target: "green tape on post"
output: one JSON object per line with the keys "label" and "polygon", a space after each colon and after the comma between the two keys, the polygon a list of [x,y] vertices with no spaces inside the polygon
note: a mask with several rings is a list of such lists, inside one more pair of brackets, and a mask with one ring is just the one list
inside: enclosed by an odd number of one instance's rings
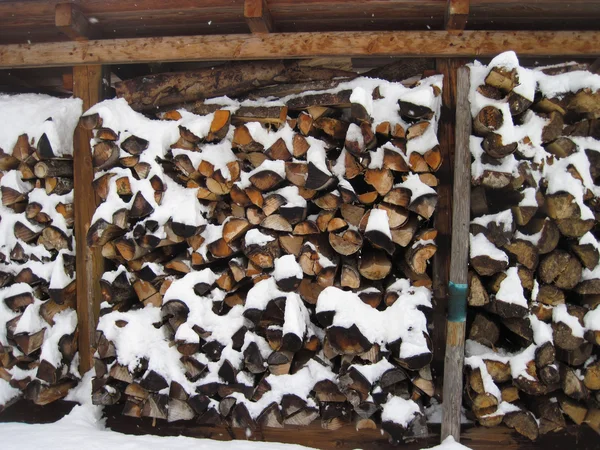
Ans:
{"label": "green tape on post", "polygon": [[452,322],[464,322],[466,319],[466,305],[468,285],[466,284],[456,284],[452,282],[449,282],[449,292],[448,315],[448,320]]}

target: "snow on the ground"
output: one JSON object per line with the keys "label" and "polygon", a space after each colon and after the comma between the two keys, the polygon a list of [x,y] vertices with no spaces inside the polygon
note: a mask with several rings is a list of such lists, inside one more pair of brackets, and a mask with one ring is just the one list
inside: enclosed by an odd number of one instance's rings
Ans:
{"label": "snow on the ground", "polygon": [[[153,448],[162,448],[170,450],[187,450],[191,448],[198,450],[300,450],[312,448],[299,445],[246,440],[221,441],[209,439],[200,439],[181,436],[173,437],[164,437],[152,435],[133,436],[106,429],[101,407],[92,405],[91,400],[91,382],[93,375],[93,370],[85,374],[81,383],[69,393],[66,399],[80,403],[67,415],[55,423],[45,424],[0,423],[0,436],[2,436],[2,450],[36,450],[43,448],[47,450],[103,450],[111,448],[122,450],[138,450]],[[466,446],[456,443],[450,436],[440,445],[423,450],[470,450]],[[440,403],[436,411],[441,409]]]}
{"label": "snow on the ground", "polygon": [[108,430],[104,426],[98,410],[92,405],[75,406],[70,414],[54,424],[41,424],[5,423],[0,424],[0,433],[2,437],[2,450],[37,450],[41,448],[48,450],[80,450],[84,448],[88,450],[102,450],[109,449],[130,450],[160,448],[171,450],[187,450],[191,448],[195,450],[300,450],[310,448],[298,445],[237,440],[233,441],[219,441],[207,439],[199,439],[180,436],[174,437],[164,437],[149,435],[138,436],[128,435]]}
{"label": "snow on the ground", "polygon": [[440,445],[426,449],[421,450],[471,450],[470,448],[455,441],[452,436],[448,436]]}
{"label": "snow on the ground", "polygon": [[82,383],[70,393],[66,399],[81,402],[70,413],[56,423],[44,424],[0,423],[1,450],[37,450],[41,448],[48,450],[103,450],[110,449],[129,450],[161,448],[171,450],[187,450],[191,448],[195,450],[299,450],[311,448],[299,445],[238,440],[232,441],[219,441],[207,439],[199,439],[180,436],[174,437],[163,437],[151,435],[136,436],[119,433],[106,428],[104,421],[101,417],[101,408],[91,404],[91,379],[93,374],[91,370],[86,374]]}

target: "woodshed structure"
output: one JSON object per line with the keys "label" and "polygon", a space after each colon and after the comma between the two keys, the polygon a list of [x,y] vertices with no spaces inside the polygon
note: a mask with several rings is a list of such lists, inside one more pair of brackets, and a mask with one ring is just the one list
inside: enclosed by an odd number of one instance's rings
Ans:
{"label": "woodshed structure", "polygon": [[[591,186],[599,183],[600,151],[586,148],[589,174],[573,174],[587,189],[575,207],[574,196],[544,185],[546,199],[531,205],[518,196],[501,198],[507,186],[525,196],[529,178],[503,180],[498,161],[516,151],[515,166],[535,159],[520,148],[507,146],[500,131],[508,115],[524,127],[530,115],[545,119],[540,145],[555,158],[570,158],[580,138],[600,140],[600,99],[593,76],[600,73],[600,0],[142,0],[0,1],[0,93],[34,93],[82,99],[84,113],[107,98],[124,98],[130,108],[156,120],[173,120],[177,140],[172,153],[150,160],[148,140],[135,139],[135,119],[119,130],[107,125],[119,109],[93,109],[75,129],[71,169],[61,172],[61,155],[28,154],[1,169],[32,166],[30,181],[52,193],[51,184],[69,178],[74,197],[69,227],[76,242],[71,299],[78,318],[75,349],[79,350],[81,374],[96,365],[98,402],[105,405],[109,427],[124,432],[246,440],[246,428],[252,428],[252,439],[300,444],[320,448],[391,448],[393,444],[413,449],[431,446],[450,434],[473,449],[562,448],[577,441],[578,448],[597,448],[600,430],[600,367],[597,360],[600,330],[584,326],[584,316],[598,306],[600,281],[593,277],[600,250],[582,236],[598,237],[599,197]],[[216,385],[194,397],[183,391],[159,394],[169,382],[146,366],[142,382],[115,361],[118,343],[99,322],[109,303],[121,312],[132,299],[159,308],[192,383],[219,361],[224,345],[209,349],[211,330],[191,322],[192,310],[169,292],[172,280],[207,267],[220,275],[190,284],[190,295],[204,296],[214,286],[226,293],[212,310],[217,317],[231,316],[258,284],[269,278],[279,295],[242,313],[274,353],[261,354],[258,341],[228,336],[241,359],[238,366],[227,358],[217,373],[231,388]],[[432,304],[413,308],[423,314],[425,350],[403,355],[400,344],[413,338],[404,334],[387,340],[336,322],[337,306],[317,304],[321,293],[340,285],[383,314],[409,292],[397,283],[396,270],[411,280],[411,289],[428,288]],[[554,308],[573,292],[580,304],[563,308],[581,327],[581,336],[556,319],[553,354],[519,320],[528,312],[551,324],[553,312],[502,306],[485,306],[491,296],[502,305],[502,281],[514,275],[528,293],[538,281]],[[309,401],[280,410],[271,404],[255,415],[240,397],[257,400],[272,388],[261,374],[288,374],[320,352],[334,362],[340,385],[318,376]],[[512,351],[534,342],[537,385],[514,383],[504,360],[463,371],[465,338],[493,347],[506,337],[485,341],[493,332],[509,334]],[[378,418],[387,394],[421,403],[443,403],[444,419],[422,430]],[[180,185],[194,189],[212,223],[188,223],[187,218],[148,225],[157,206]],[[38,407],[45,383],[33,394],[0,413],[0,420],[52,421],[69,409],[63,400]],[[584,71],[591,77],[562,93],[533,87],[530,98],[517,88],[533,72],[556,77]],[[537,419],[536,434],[520,424],[492,420],[499,401],[518,394]],[[469,232],[506,251],[506,262],[468,253]],[[191,154],[204,144],[226,145],[233,159],[196,162]],[[111,210],[112,224],[94,214],[110,197],[114,182],[129,211]],[[545,251],[513,236],[528,230],[533,234],[555,232],[556,242]],[[512,211],[510,235],[489,227],[498,204]],[[391,359],[386,383],[381,375],[371,379],[355,365],[375,363]],[[286,326],[289,306],[297,300],[306,320],[300,333]],[[295,255],[300,273],[278,275],[277,258]],[[489,65],[479,87],[464,66],[476,60]],[[383,108],[391,97],[400,117],[377,120],[373,105]],[[182,109],[207,119],[205,136],[194,131]],[[244,370],[257,380],[250,394],[237,385]],[[512,49],[521,60],[494,65],[492,58]],[[219,397],[221,418],[207,417],[209,397]],[[502,399],[491,398],[485,373],[501,385]],[[167,420],[163,400],[190,421]],[[433,147],[410,151],[431,132],[438,139]],[[25,212],[26,196],[6,205],[19,213]],[[385,80],[385,84],[351,84],[361,76]],[[534,396],[546,397],[560,387],[559,398],[543,405]],[[184,327],[200,336],[198,344],[182,339]],[[9,356],[0,343],[0,370],[17,354]],[[472,155],[473,139],[482,139],[483,156]],[[577,267],[577,276],[570,280],[557,266]],[[121,403],[113,394],[113,379],[123,388]],[[204,230],[214,226],[222,233],[210,241]],[[224,96],[234,103],[202,102],[207,98]],[[461,405],[473,421],[460,425]],[[56,239],[40,229],[47,249]],[[428,101],[411,101],[426,87]],[[380,229],[374,222],[387,216],[390,226]],[[208,361],[192,359],[201,346]],[[148,177],[150,192],[135,186]],[[484,174],[472,179],[471,162]],[[575,158],[565,173],[580,171]],[[560,403],[557,420],[547,409]],[[49,376],[58,387],[62,375],[52,372]],[[118,264],[129,267],[118,281]],[[60,305],[64,300],[50,292],[50,299]],[[487,99],[475,104],[475,91]],[[189,248],[189,259],[176,252]],[[280,139],[259,138],[264,132]],[[474,104],[486,113],[473,114]]]}

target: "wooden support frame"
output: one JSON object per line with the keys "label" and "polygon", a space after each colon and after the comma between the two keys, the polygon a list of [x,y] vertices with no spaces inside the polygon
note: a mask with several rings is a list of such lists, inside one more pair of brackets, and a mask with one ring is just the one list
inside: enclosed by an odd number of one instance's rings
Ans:
{"label": "wooden support frame", "polygon": [[[94,175],[92,164],[92,155],[90,146],[91,132],[78,125],[74,138],[74,192],[76,255],[76,269],[78,328],[78,345],[80,356],[80,373],[84,373],[93,366],[93,356],[95,344],[95,331],[101,300],[101,294],[99,282],[104,268],[103,259],[100,248],[91,248],[86,245],[86,236],[97,204],[96,195],[92,186]],[[83,99],[83,112],[103,99],[103,67],[98,64],[73,67],[73,96]]]}
{"label": "wooden support frame", "polygon": [[469,68],[463,67],[458,69],[457,86],[454,168],[453,199],[452,206],[452,240],[451,244],[452,260],[450,268],[447,333],[444,369],[443,408],[441,440],[451,435],[459,442],[460,438],[461,411],[463,384],[464,348],[466,322],[466,300],[468,277],[469,232],[470,214],[470,177],[471,158],[469,145],[471,132],[471,120],[469,102]]}
{"label": "wooden support frame", "polygon": [[252,33],[271,33],[274,29],[273,21],[266,1],[266,0],[244,0],[244,17]]}
{"label": "wooden support frame", "polygon": [[447,4],[445,16],[445,26],[446,30],[464,30],[466,26],[469,14],[470,6],[470,0],[447,0]]}
{"label": "wooden support frame", "polygon": [[70,3],[60,3],[56,5],[55,12],[55,26],[64,34],[72,40],[88,40],[91,36],[90,24],[87,18],[83,14],[77,5]]}
{"label": "wooden support frame", "polygon": [[[448,298],[449,269],[451,265],[451,250],[450,245],[452,230],[453,169],[451,164],[454,160],[455,148],[455,117],[456,103],[457,71],[468,60],[440,58],[436,60],[436,71],[444,76],[442,95],[443,100],[441,116],[438,131],[438,138],[444,162],[436,174],[440,182],[437,188],[438,198],[435,220],[435,228],[439,231],[436,240],[438,248],[433,261],[433,295],[435,300],[434,304],[433,325],[434,360],[432,367],[440,374],[444,368],[447,322],[446,313]],[[436,392],[442,392],[444,381],[442,377],[436,377]]]}
{"label": "wooden support frame", "polygon": [[0,46],[0,68],[16,68],[108,64],[217,60],[231,60],[307,58],[327,56],[466,57],[490,57],[507,50],[513,50],[521,56],[600,56],[600,31],[560,31],[556,32],[534,31],[462,31],[418,31],[414,32],[342,32],[320,33],[279,33],[244,35],[219,35],[123,39],[7,45]]}
{"label": "wooden support frame", "polygon": [[[446,112],[453,111],[457,69],[461,63],[458,57],[487,57],[512,48],[522,56],[600,56],[600,32],[511,32],[461,31],[468,15],[468,1],[448,0],[447,32],[363,32],[267,34],[272,28],[265,0],[248,1],[244,4],[260,4],[260,15],[244,14],[254,35],[168,37],[0,46],[0,68],[65,66],[74,64],[73,75],[74,95],[84,99],[84,111],[102,98],[102,64],[115,63],[329,57],[334,56],[438,56],[437,69],[446,76],[444,91],[444,105]],[[98,282],[103,271],[100,250],[86,247],[85,239],[95,207],[95,195],[91,187],[93,172],[91,164],[90,133],[78,127],[75,137],[75,193],[77,254],[79,337],[82,373],[91,367],[100,297]],[[452,233],[452,263],[449,276],[442,265],[448,258],[435,262],[434,271],[441,276],[434,288],[435,299],[445,299],[448,290],[444,283],[449,280],[457,284],[467,284],[467,274],[469,206],[470,159],[468,146],[471,120],[468,107],[468,71],[460,68],[458,80],[458,96],[456,140],[453,146],[453,121],[441,123],[440,142],[448,165],[456,147],[454,197],[453,216],[435,220],[440,234]],[[444,420],[441,431],[442,439],[452,434],[459,441],[465,328],[465,320],[450,320],[447,325],[447,345],[444,369]],[[262,439],[295,442],[327,448],[353,448],[358,443],[386,449],[385,440],[370,432],[356,437],[348,426],[334,436],[315,425],[310,430],[269,430],[261,434]],[[473,448],[497,448],[503,441],[510,448],[525,448],[529,443],[524,444],[507,429],[493,430],[484,439],[481,428],[471,428],[465,436],[479,441],[479,445],[467,442]],[[440,204],[452,205],[451,193],[440,188]],[[193,432],[206,437],[219,438],[211,431],[204,428]],[[218,432],[241,438],[243,433],[219,428]],[[64,31],[71,39],[80,40],[86,33],[77,33],[73,37]],[[306,437],[306,441],[297,442],[294,431]],[[419,442],[406,448],[420,448],[426,444]],[[452,174],[439,173],[448,182]],[[71,31],[79,29],[75,23],[67,27]]]}

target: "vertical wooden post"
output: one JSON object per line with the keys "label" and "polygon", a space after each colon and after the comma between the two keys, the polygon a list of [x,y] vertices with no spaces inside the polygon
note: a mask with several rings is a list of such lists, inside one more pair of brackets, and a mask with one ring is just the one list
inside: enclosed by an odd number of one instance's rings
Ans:
{"label": "vertical wooden post", "polygon": [[[93,249],[87,246],[86,237],[96,206],[96,197],[92,185],[94,175],[93,170],[90,144],[91,132],[78,125],[75,132],[74,141],[74,199],[76,255],[77,306],[79,334],[78,343],[80,358],[80,370],[82,374],[92,367],[93,346],[95,345],[95,328],[98,316],[101,299],[99,280],[103,271],[103,260],[100,249]],[[83,110],[85,111],[102,99],[103,83],[103,65],[85,65],[73,67],[73,95],[83,100]]]}
{"label": "vertical wooden post", "polygon": [[[446,340],[446,313],[450,260],[450,241],[452,218],[452,200],[453,172],[452,163],[454,159],[454,133],[456,98],[456,70],[464,62],[458,59],[438,58],[435,62],[436,72],[444,76],[442,96],[443,102],[438,131],[438,138],[443,161],[442,165],[436,173],[440,183],[437,188],[438,198],[436,209],[434,226],[438,232],[436,239],[438,249],[432,261],[434,306],[433,323],[434,327],[432,337],[434,349],[434,358],[432,362],[432,369],[439,374],[443,369]],[[443,381],[442,377],[436,377],[436,391],[441,391]]]}
{"label": "vertical wooden post", "polygon": [[454,176],[453,190],[451,259],[450,272],[447,331],[443,386],[443,411],[441,435],[442,441],[451,434],[456,441],[460,441],[460,427],[463,381],[464,347],[466,321],[466,302],[468,269],[470,206],[470,174],[471,158],[469,146],[471,130],[471,117],[468,98],[469,92],[469,70],[465,67],[458,69],[455,135]]}

